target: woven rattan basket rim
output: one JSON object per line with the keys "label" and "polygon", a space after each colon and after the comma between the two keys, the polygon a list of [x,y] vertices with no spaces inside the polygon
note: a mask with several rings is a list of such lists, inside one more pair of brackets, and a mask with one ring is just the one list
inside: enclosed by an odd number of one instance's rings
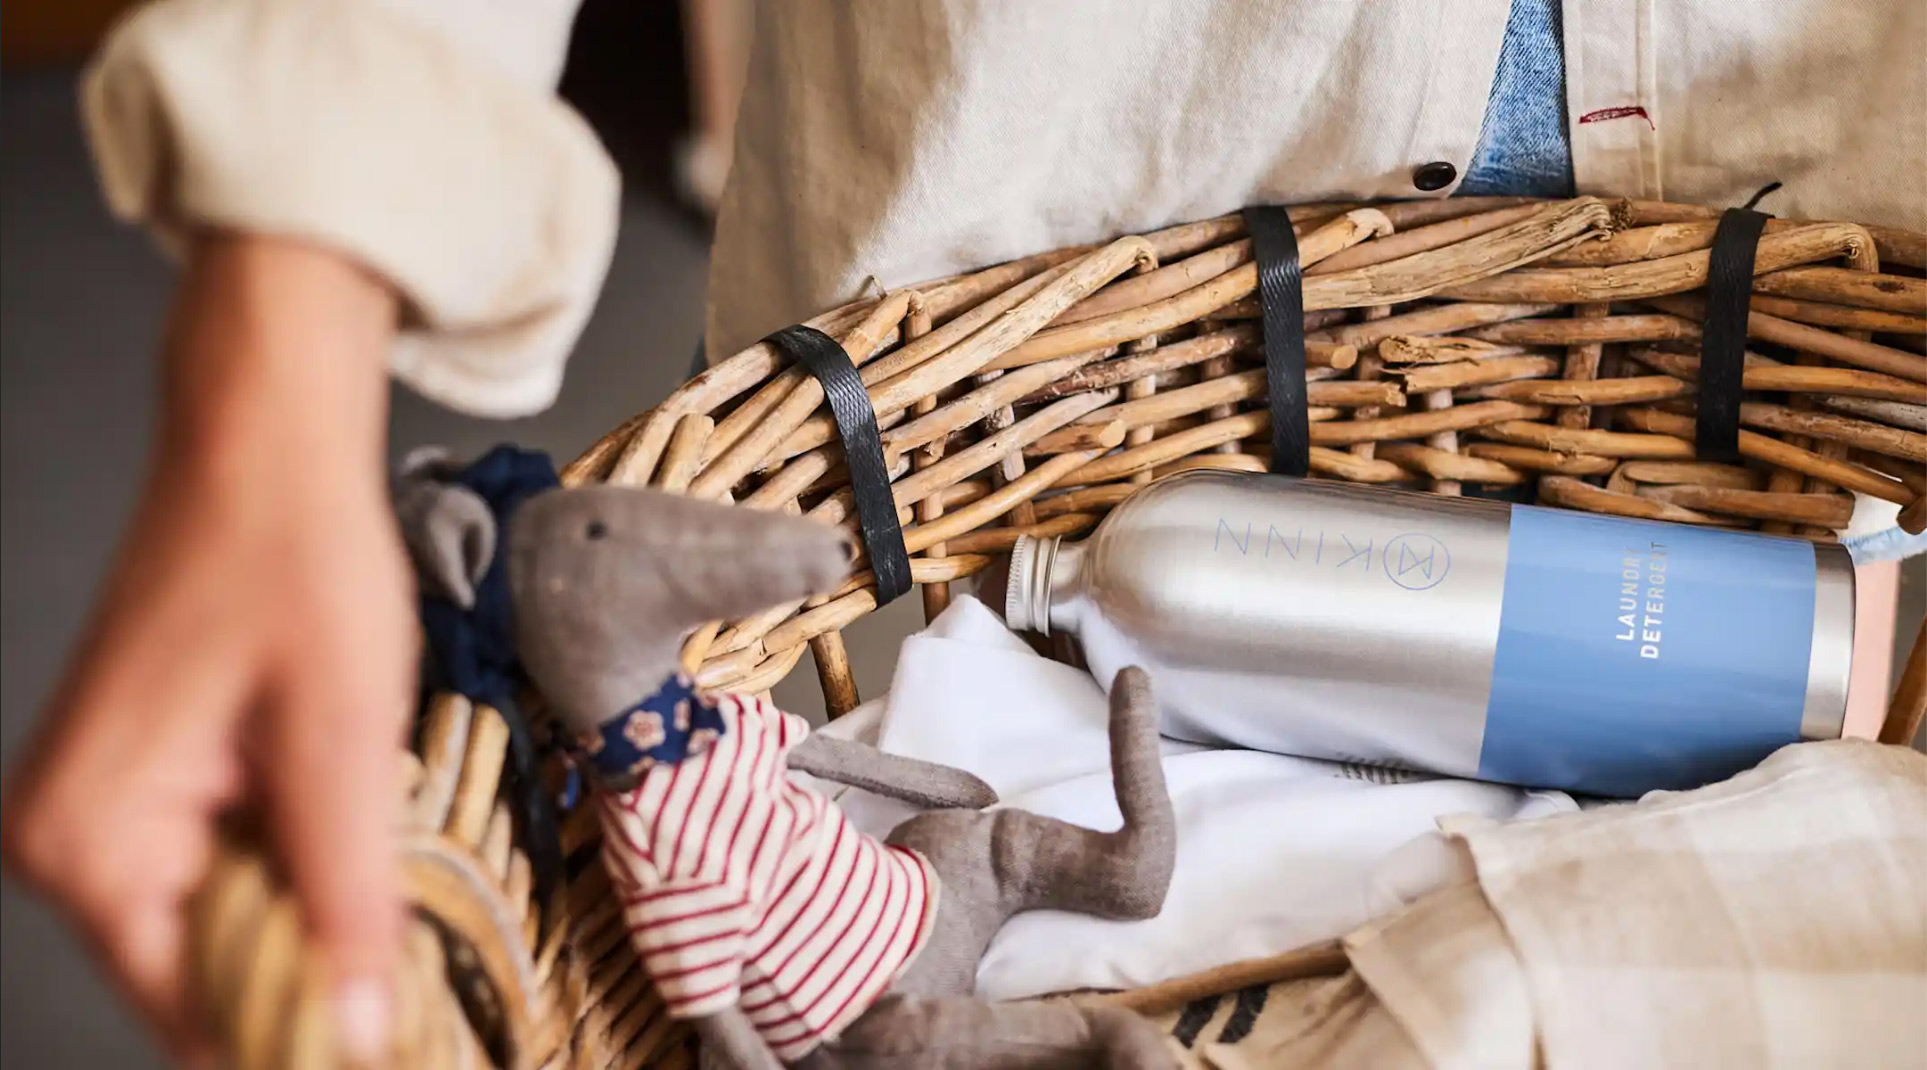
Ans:
{"label": "woven rattan basket rim", "polygon": [[[1927,522],[1927,234],[1869,224],[1771,220],[1757,251],[1741,465],[1703,463],[1693,456],[1692,383],[1715,208],[1634,200],[1461,198],[1371,205],[1331,203],[1292,207],[1303,264],[1314,476],[1456,494],[1470,487],[1509,487],[1560,507],[1831,540],[1852,505],[1844,490],[1893,502],[1911,528]],[[881,425],[915,580],[928,615],[948,604],[950,584],[980,571],[1022,534],[1076,535],[1155,478],[1194,468],[1264,470],[1266,433],[1255,273],[1241,217],[1229,215],[1036,256],[852,301],[806,321],[839,340],[860,368]],[[549,935],[539,936],[526,856],[499,793],[507,734],[498,712],[444,695],[425,713],[409,762],[411,891],[420,914],[402,983],[407,1066],[460,1066],[511,1049],[519,1065],[625,1069],[693,1066],[692,1042],[665,1014],[627,943],[601,866],[578,865]],[[847,473],[817,385],[760,343],[721,361],[598,441],[564,469],[563,482],[636,485],[851,524]],[[309,970],[285,932],[292,914],[270,868],[244,847],[227,855],[202,898],[194,955],[202,992],[238,1066],[279,1066],[326,1043],[315,1014],[300,1014]],[[706,687],[765,692],[810,653],[832,715],[859,701],[840,631],[877,607],[866,573],[828,597],[698,629],[683,653]],[[1212,991],[1343,968],[1342,953],[1324,946],[1105,998],[1153,1012]],[[1881,736],[1909,740],[1927,703],[1927,654],[1917,639]],[[592,861],[600,830],[586,805],[565,820],[564,850]],[[493,991],[497,1005],[456,998],[465,985]]]}

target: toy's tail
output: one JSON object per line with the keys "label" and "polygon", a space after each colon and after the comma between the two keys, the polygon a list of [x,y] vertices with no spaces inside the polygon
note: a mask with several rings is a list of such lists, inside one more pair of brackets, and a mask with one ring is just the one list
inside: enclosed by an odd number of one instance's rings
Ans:
{"label": "toy's tail", "polygon": [[1160,913],[1175,865],[1175,818],[1163,775],[1157,723],[1158,711],[1146,673],[1129,667],[1120,672],[1111,691],[1110,733],[1114,790],[1124,823],[1115,832],[1101,832],[1017,810],[998,811],[994,844],[995,868],[1022,888],[1017,909],[1057,909],[1120,920],[1139,920]]}
{"label": "toy's tail", "polygon": [[1154,917],[1161,909],[1175,863],[1176,834],[1174,813],[1162,769],[1158,726],[1159,711],[1148,675],[1140,668],[1128,667],[1119,672],[1110,691],[1110,735],[1114,789],[1124,825],[1111,836],[1105,855],[1130,871],[1119,891],[1129,890],[1120,903],[1131,917]]}

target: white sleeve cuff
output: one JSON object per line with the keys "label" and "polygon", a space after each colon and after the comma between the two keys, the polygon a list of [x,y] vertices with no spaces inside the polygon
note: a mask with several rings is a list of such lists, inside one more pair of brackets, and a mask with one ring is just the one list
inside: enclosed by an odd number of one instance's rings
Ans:
{"label": "white sleeve cuff", "polygon": [[[462,41],[377,0],[161,0],[120,24],[85,75],[81,102],[106,199],[115,216],[148,226],[163,247],[178,256],[192,231],[210,227],[289,235],[336,247],[387,279],[404,298],[403,322],[390,364],[396,376],[437,401],[478,415],[519,416],[548,406],[559,388],[564,363],[591,310],[613,252],[620,186],[614,166],[584,121],[537,81],[558,62],[541,56],[510,65],[514,33],[551,52],[565,42],[570,4],[540,5],[564,21],[558,32],[529,34],[526,17],[502,18],[494,50],[475,46],[492,31],[472,25]],[[473,17],[485,23],[495,5],[476,5]]]}

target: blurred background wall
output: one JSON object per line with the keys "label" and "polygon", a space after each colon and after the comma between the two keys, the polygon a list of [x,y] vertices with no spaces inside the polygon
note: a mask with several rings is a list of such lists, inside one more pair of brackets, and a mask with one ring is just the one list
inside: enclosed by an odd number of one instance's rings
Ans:
{"label": "blurred background wall", "polygon": [[134,4],[132,0],[67,0],[62,2],[11,3],[0,5],[0,68],[10,72],[24,68],[73,65],[86,56],[112,21]]}

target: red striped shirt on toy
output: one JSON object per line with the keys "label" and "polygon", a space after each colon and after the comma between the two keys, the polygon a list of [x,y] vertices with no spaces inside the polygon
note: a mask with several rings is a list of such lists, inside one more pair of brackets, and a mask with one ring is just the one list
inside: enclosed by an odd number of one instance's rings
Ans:
{"label": "red striped shirt on toy", "polygon": [[779,1058],[795,1059],[842,1030],[881,994],[922,947],[935,914],[930,892],[936,876],[914,851],[886,845],[855,830],[834,803],[789,781],[786,756],[808,733],[807,723],[756,698],[725,695],[712,704],[725,727],[715,740],[677,765],[655,764],[632,790],[601,795],[606,857],[622,897],[624,917],[642,961],[673,1017],[694,1018],[737,1004]]}

